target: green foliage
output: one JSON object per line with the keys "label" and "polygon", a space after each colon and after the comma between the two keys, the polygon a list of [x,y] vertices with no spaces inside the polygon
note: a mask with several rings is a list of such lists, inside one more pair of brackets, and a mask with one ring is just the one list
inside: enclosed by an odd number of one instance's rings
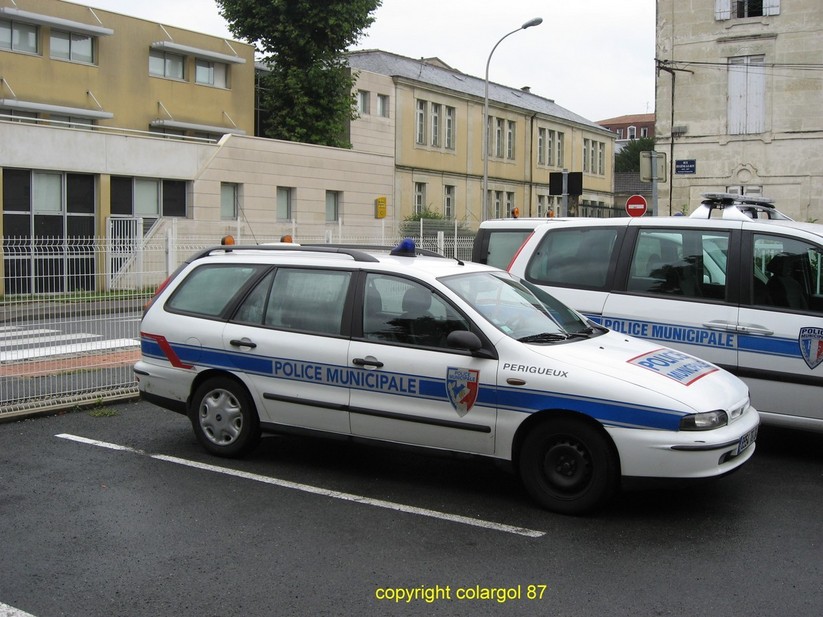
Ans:
{"label": "green foliage", "polygon": [[265,136],[285,140],[350,148],[347,136],[349,123],[357,115],[353,90],[355,80],[346,63],[345,53],[374,21],[372,14],[381,4],[383,0],[216,0],[233,36],[254,43],[270,71],[261,75],[259,83],[259,101]]}
{"label": "green foliage", "polygon": [[654,151],[655,139],[646,137],[633,140],[626,144],[615,157],[615,172],[640,172],[640,153],[644,151]]}
{"label": "green foliage", "polygon": [[[453,233],[455,229],[455,221],[446,219],[441,213],[425,208],[420,211],[407,216],[403,220],[400,225],[400,234],[404,237],[418,237],[420,234],[420,221],[423,220],[423,235],[435,235],[439,231],[443,231],[446,233]],[[473,235],[472,231],[459,222],[457,224],[457,235]]]}

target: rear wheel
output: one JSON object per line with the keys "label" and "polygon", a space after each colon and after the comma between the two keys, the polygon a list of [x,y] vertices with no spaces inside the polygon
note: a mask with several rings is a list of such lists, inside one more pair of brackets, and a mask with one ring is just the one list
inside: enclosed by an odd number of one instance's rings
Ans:
{"label": "rear wheel", "polygon": [[560,418],[544,422],[532,428],[523,443],[518,462],[521,479],[528,491],[536,501],[549,510],[565,514],[581,514],[592,511],[603,504],[617,491],[619,484],[619,465],[616,455],[606,434],[594,427],[574,418]]}
{"label": "rear wheel", "polygon": [[210,452],[219,456],[232,457],[242,456],[253,449],[258,443],[261,435],[257,411],[247,392],[243,386],[234,380],[227,377],[216,377],[206,381],[198,388],[192,400],[190,416],[194,431],[200,443]]}

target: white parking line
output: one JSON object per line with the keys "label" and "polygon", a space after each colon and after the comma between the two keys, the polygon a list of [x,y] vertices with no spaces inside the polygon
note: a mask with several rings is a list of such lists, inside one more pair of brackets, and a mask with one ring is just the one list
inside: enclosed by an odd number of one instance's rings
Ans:
{"label": "white parking line", "polygon": [[0,602],[0,617],[35,617],[29,613],[22,611],[10,606]]}
{"label": "white parking line", "polygon": [[109,340],[101,340],[82,343],[27,349],[22,349],[0,352],[0,362],[9,362],[27,360],[59,355],[79,354],[81,353],[103,351],[140,346],[137,339],[111,339]]}
{"label": "white parking line", "polygon": [[166,455],[152,454],[125,446],[109,443],[69,434],[59,434],[55,437],[89,445],[143,455],[158,460],[254,481],[322,496],[431,518],[517,535],[535,538],[544,536],[546,532],[436,511],[428,509],[336,491],[247,472],[240,471]]}

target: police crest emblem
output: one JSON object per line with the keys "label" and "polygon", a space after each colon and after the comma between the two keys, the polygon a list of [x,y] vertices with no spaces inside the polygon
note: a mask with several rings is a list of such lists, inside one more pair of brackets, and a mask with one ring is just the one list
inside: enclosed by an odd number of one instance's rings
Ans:
{"label": "police crest emblem", "polygon": [[814,369],[823,362],[823,328],[815,327],[805,327],[800,329],[799,336],[799,344],[802,356],[809,368]]}
{"label": "police crest emblem", "polygon": [[479,371],[463,368],[449,367],[447,372],[446,387],[450,401],[460,417],[464,416],[468,413],[475,403],[477,399],[479,384]]}

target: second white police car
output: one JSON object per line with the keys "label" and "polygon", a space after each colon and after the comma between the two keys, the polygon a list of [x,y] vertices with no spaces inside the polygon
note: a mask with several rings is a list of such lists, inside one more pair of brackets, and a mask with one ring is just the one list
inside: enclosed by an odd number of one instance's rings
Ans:
{"label": "second white police car", "polygon": [[599,327],[536,287],[502,270],[475,263],[419,254],[410,244],[391,251],[283,245],[215,248],[194,255],[163,286],[145,312],[141,326],[142,358],[134,367],[144,399],[187,415],[201,444],[214,455],[240,456],[255,446],[263,432],[309,431],[481,455],[513,462],[529,494],[544,507],[561,513],[582,513],[600,506],[620,488],[621,478],[709,478],[729,473],[751,459],[760,418],[742,381],[718,367],[689,355]]}

